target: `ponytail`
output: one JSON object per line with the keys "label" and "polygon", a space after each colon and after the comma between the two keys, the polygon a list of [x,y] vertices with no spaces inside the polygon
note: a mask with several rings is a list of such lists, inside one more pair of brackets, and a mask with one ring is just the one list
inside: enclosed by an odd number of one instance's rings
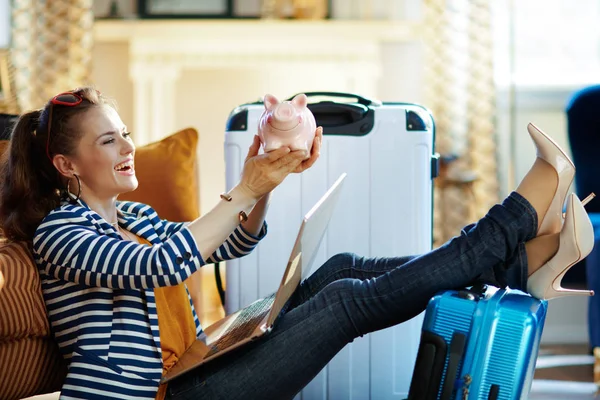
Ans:
{"label": "ponytail", "polygon": [[60,197],[57,190],[61,185],[58,173],[44,153],[44,143],[40,143],[46,135],[37,136],[43,110],[35,110],[21,115],[12,130],[9,149],[5,153],[1,163],[0,196],[0,225],[3,235],[12,240],[32,240],[36,229],[46,215],[53,209],[60,205]]}

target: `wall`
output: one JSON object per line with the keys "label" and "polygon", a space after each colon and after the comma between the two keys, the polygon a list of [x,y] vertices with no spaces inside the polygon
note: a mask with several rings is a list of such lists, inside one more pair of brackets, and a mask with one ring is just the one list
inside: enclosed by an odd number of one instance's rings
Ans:
{"label": "wall", "polygon": [[[422,49],[417,36],[410,38],[412,25],[387,25],[355,23],[303,25],[247,23],[248,34],[236,24],[202,23],[149,24],[143,23],[108,23],[98,24],[102,39],[97,41],[94,50],[93,80],[102,92],[114,96],[120,105],[121,116],[133,132],[134,139],[141,144],[154,140],[184,126],[195,126],[200,132],[200,149],[201,210],[206,210],[216,204],[219,193],[225,190],[223,148],[225,124],[229,114],[239,104],[259,99],[270,92],[281,98],[303,91],[319,90],[359,92],[363,95],[385,100],[422,102]],[[251,52],[239,45],[239,37],[230,32],[237,29],[241,35],[253,35]],[[338,34],[341,38],[307,46],[308,41],[319,39],[320,31],[325,35]],[[169,67],[175,77],[174,84],[165,83],[161,79]],[[156,99],[155,82],[168,93],[167,97]],[[219,37],[220,44],[205,36],[195,40],[189,36],[213,34]],[[274,29],[282,29],[287,32],[279,32],[278,44],[271,39]],[[138,70],[132,71],[133,64],[148,76],[140,80]],[[140,87],[150,98],[141,96],[139,101],[134,101],[135,95],[140,96]],[[155,34],[157,29],[162,31],[156,38],[146,38],[146,33]],[[382,37],[372,38],[368,34],[360,35],[366,30]],[[183,50],[171,52],[174,41]],[[153,133],[161,119],[165,120],[157,133]],[[304,29],[316,31],[310,39]],[[353,50],[353,46],[362,47],[360,52]],[[150,105],[139,110],[142,102]],[[165,35],[170,38],[158,43]],[[132,35],[128,31],[140,29]]]}

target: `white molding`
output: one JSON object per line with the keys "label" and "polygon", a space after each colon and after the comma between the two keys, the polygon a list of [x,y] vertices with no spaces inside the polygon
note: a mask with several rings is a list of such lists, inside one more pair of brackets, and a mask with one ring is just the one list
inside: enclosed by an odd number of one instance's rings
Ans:
{"label": "white molding", "polygon": [[593,365],[595,361],[595,357],[593,355],[575,354],[571,355],[567,354],[568,355],[539,355],[536,364],[536,370],[547,368],[552,368],[564,366],[591,365]]}

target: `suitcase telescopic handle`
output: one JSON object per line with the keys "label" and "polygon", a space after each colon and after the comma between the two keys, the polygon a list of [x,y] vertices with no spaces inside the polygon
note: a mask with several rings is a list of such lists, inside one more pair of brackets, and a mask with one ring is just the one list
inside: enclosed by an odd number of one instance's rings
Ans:
{"label": "suitcase telescopic handle", "polygon": [[[315,92],[305,92],[304,94],[308,97],[314,97],[321,96],[343,98],[348,98],[357,99],[357,103],[367,106],[378,103],[376,101],[368,99],[362,96],[356,94],[340,92],[334,92],[319,91]],[[286,101],[291,101],[296,95],[291,97]]]}
{"label": "suitcase telescopic handle", "polygon": [[454,391],[457,375],[459,372],[459,367],[463,358],[467,339],[466,335],[461,333],[455,332],[452,337],[450,344],[448,363],[440,400],[451,400]]}
{"label": "suitcase telescopic handle", "polygon": [[440,386],[448,352],[448,345],[443,337],[433,332],[423,330],[411,381],[409,389],[408,400],[436,400],[440,391]]}

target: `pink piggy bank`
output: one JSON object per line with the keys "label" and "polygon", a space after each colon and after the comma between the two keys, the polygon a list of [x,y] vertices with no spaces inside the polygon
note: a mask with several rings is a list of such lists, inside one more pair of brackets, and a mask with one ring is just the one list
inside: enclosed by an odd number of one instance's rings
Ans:
{"label": "pink piggy bank", "polygon": [[262,143],[264,151],[268,152],[283,146],[288,146],[292,150],[306,150],[309,158],[313,142],[316,128],[316,122],[313,114],[307,107],[307,96],[303,94],[298,94],[290,101],[285,101],[281,102],[273,95],[267,94],[264,98],[264,103],[265,109],[259,120],[258,135]]}

